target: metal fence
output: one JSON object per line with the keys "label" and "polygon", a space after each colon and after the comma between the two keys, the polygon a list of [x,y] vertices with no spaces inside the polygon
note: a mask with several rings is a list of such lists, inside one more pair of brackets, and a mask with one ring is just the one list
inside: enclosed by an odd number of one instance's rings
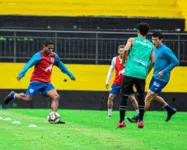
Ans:
{"label": "metal fence", "polygon": [[[12,30],[0,29],[0,61],[17,62],[24,62],[28,60],[33,54],[40,50],[43,46],[43,42],[48,39],[54,40],[55,46],[54,51],[58,53],[61,59],[65,61],[69,61],[71,63],[77,63],[75,62],[85,63],[89,62],[97,64],[104,63],[109,63],[113,57],[117,54],[117,47],[121,44],[125,44],[126,40],[130,37],[136,36],[136,32],[110,32],[88,31],[67,31],[37,30]],[[164,42],[167,46],[171,48],[181,62],[187,62],[187,50],[186,52],[187,44],[187,33],[163,33],[164,37]],[[150,39],[150,36],[147,37]]]}

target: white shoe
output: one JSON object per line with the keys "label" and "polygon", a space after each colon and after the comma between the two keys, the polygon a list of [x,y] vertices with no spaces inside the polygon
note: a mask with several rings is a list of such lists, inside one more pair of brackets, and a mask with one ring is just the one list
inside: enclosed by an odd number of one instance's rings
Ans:
{"label": "white shoe", "polygon": [[112,115],[108,115],[108,118],[112,118]]}

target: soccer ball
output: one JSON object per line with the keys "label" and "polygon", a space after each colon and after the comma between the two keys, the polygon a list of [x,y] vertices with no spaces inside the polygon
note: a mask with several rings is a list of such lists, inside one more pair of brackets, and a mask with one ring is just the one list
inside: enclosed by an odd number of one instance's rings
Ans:
{"label": "soccer ball", "polygon": [[49,113],[47,118],[49,123],[54,124],[59,122],[60,120],[60,115],[56,112],[51,112]]}

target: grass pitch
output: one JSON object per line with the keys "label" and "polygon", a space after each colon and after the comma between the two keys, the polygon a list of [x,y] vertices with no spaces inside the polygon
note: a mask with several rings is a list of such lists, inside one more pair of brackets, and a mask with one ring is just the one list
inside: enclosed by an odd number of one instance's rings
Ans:
{"label": "grass pitch", "polygon": [[[65,125],[61,124],[49,124],[47,121],[47,116],[50,111],[49,109],[10,109],[8,110],[0,110],[0,116],[4,118],[9,116],[13,120],[11,121],[0,120],[0,150],[71,150],[187,150],[187,113],[183,112],[177,112],[169,122],[165,123],[166,112],[156,112],[152,111],[146,112],[144,122],[146,127],[142,129],[137,129],[137,124],[129,123],[126,119],[127,126],[126,128],[116,129],[116,125],[119,119],[119,112],[114,110],[112,119],[107,119],[107,111],[98,111],[76,110],[59,110],[61,117],[66,123]],[[16,120],[21,122],[20,126],[11,123]],[[28,128],[29,124],[35,124],[38,128]],[[127,115],[132,116],[136,113],[128,110]]]}

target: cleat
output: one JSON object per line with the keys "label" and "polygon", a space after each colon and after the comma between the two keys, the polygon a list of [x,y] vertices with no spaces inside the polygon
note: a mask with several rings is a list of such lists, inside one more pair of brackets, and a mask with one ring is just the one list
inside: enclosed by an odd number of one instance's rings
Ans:
{"label": "cleat", "polygon": [[13,99],[14,101],[14,97],[15,93],[16,92],[12,91],[5,97],[4,102],[5,105],[9,104]]}
{"label": "cleat", "polygon": [[65,124],[65,121],[61,120],[57,121],[59,122],[52,123],[48,122],[51,124]]}
{"label": "cleat", "polygon": [[112,115],[108,115],[108,118],[112,118]]}
{"label": "cleat", "polygon": [[173,110],[174,111],[169,111],[171,112],[167,111],[167,117],[165,121],[168,122],[171,118],[176,112],[177,111],[174,107]]}
{"label": "cleat", "polygon": [[127,118],[129,122],[133,123],[137,123],[139,119],[139,115],[136,115],[136,116],[132,118],[128,117]]}
{"label": "cleat", "polygon": [[116,127],[117,128],[121,128],[126,127],[126,124],[123,120],[121,123],[119,122]]}
{"label": "cleat", "polygon": [[128,121],[132,123],[137,123],[136,117],[130,118],[131,117],[127,117]]}
{"label": "cleat", "polygon": [[65,121],[61,120],[58,122],[56,123],[58,124],[65,124]]}
{"label": "cleat", "polygon": [[138,128],[144,128],[144,126],[143,121],[139,121],[138,124]]}

